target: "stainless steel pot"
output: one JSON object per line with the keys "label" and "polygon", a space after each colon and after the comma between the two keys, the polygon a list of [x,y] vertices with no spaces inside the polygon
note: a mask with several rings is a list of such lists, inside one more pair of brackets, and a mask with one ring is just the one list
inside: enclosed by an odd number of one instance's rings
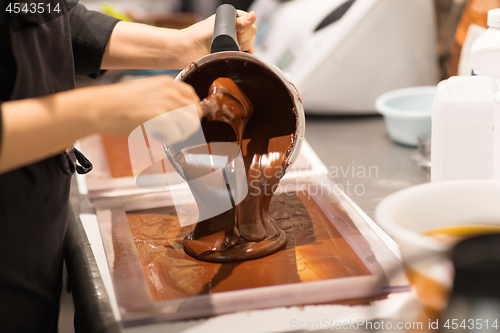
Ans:
{"label": "stainless steel pot", "polygon": [[[295,87],[283,73],[280,69],[254,55],[246,53],[240,51],[237,40],[236,27],[237,12],[232,5],[222,5],[217,9],[211,53],[193,63],[179,74],[175,80],[187,82],[193,86],[201,99],[207,97],[210,85],[216,79],[220,77],[229,77],[235,81],[251,100],[255,110],[246,127],[244,138],[249,138],[261,131],[264,123],[274,128],[272,136],[293,135],[293,142],[289,156],[289,162],[285,170],[285,174],[299,155],[305,131],[305,117],[303,105],[298,92]],[[204,118],[202,122],[202,128],[207,142],[235,141],[236,137],[232,128],[226,124],[218,122],[211,122]]]}

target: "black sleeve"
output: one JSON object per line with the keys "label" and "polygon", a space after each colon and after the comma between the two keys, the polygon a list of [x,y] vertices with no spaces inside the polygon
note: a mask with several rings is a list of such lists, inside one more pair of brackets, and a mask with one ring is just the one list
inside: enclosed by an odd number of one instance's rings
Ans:
{"label": "black sleeve", "polygon": [[104,71],[100,70],[103,55],[110,36],[115,26],[119,20],[95,11],[88,10],[81,4],[77,4],[74,8],[69,11],[69,16],[71,29],[73,53],[75,66],[76,75],[81,75],[95,78],[101,75]]}

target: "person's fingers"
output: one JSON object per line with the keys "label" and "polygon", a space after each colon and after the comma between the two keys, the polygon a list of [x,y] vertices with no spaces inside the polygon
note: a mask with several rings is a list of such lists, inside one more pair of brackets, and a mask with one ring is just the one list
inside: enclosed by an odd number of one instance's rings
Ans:
{"label": "person's fingers", "polygon": [[[142,79],[145,80],[157,81],[162,82],[166,84],[174,81],[174,78],[170,76],[166,75],[157,75],[159,76],[155,76]],[[138,79],[137,81],[139,81]]]}
{"label": "person's fingers", "polygon": [[238,11],[239,16],[237,19],[237,30],[238,42],[242,51],[254,54],[254,50],[255,36],[257,32],[257,28],[254,24],[256,20],[256,15],[253,11],[249,13],[242,11]]}
{"label": "person's fingers", "polygon": [[252,49],[254,48],[254,46],[256,38],[257,37],[253,36],[249,39],[245,40],[239,40],[238,43],[241,51],[247,52]]}
{"label": "person's fingers", "polygon": [[195,105],[197,110],[200,121],[201,121],[204,116],[204,112],[202,107],[200,103],[196,103]]}
{"label": "person's fingers", "polygon": [[201,120],[203,112],[201,105],[200,107],[200,100],[198,96],[194,90],[191,86],[182,82],[181,81],[182,84],[187,86],[187,88],[184,92],[184,94],[180,94],[176,96],[177,102],[178,104],[179,102],[179,107],[183,107],[191,105],[195,105],[196,109]]}
{"label": "person's fingers", "polygon": [[179,94],[193,101],[198,102],[199,102],[199,98],[194,88],[190,85],[184,82],[176,82],[173,84],[173,88],[176,89]]}
{"label": "person's fingers", "polygon": [[186,106],[193,105],[193,103],[196,107],[198,103],[199,105],[199,101],[194,100],[192,97],[183,97],[179,99],[179,103],[180,107],[184,107]]}
{"label": "person's fingers", "polygon": [[186,140],[198,130],[201,124],[197,110],[196,111],[192,108],[181,110],[177,109],[154,118],[154,121],[149,121],[147,130],[153,133],[153,135],[160,138],[165,142],[169,144],[174,144],[178,142]]}
{"label": "person's fingers", "polygon": [[177,93],[185,97],[192,98],[196,95],[197,96],[192,86],[182,82],[176,82],[170,87],[168,88],[172,89]]}
{"label": "person's fingers", "polygon": [[238,11],[239,16],[236,21],[237,33],[240,34],[242,33],[251,27],[252,27],[256,20],[256,16],[255,12],[245,13],[247,12],[242,11]]}
{"label": "person's fingers", "polygon": [[242,44],[240,44],[240,47],[241,51],[246,52],[254,51],[255,37],[255,35],[252,39]]}
{"label": "person's fingers", "polygon": [[256,35],[257,31],[257,27],[254,25],[253,25],[245,31],[237,35],[238,41],[241,44],[246,42]]}
{"label": "person's fingers", "polygon": [[182,99],[184,104],[188,105],[192,105],[194,104],[197,110],[199,118],[202,119],[203,117],[203,110],[200,104],[200,100],[193,87],[190,85],[183,82],[178,82],[182,84],[181,87],[181,92],[182,90],[181,97]]}

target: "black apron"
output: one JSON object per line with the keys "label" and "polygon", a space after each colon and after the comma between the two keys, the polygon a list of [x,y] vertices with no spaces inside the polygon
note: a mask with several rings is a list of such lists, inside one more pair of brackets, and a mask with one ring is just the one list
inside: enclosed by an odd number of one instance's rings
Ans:
{"label": "black apron", "polygon": [[[0,175],[0,332],[57,332],[57,326],[62,278],[64,240],[67,227],[69,194],[71,175],[76,169],[74,150],[68,149],[65,153],[25,167]],[[48,22],[17,32],[10,32],[10,40],[16,65],[16,79],[10,100],[42,96],[75,88],[75,75],[68,15],[64,14]]]}

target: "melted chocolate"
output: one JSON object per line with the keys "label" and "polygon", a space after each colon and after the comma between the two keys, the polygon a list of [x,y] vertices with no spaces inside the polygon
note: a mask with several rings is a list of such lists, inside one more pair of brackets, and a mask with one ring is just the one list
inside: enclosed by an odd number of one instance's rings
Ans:
{"label": "melted chocolate", "polygon": [[236,134],[238,144],[241,148],[242,144],[243,134],[247,123],[254,111],[253,106],[247,97],[236,84],[232,79],[226,78],[217,78],[212,84],[210,88],[210,95],[201,102],[204,113],[204,117],[212,121],[219,121],[227,123],[231,125]]}
{"label": "melted chocolate", "polygon": [[[269,214],[269,206],[274,192],[289,162],[288,158],[294,144],[294,135],[297,121],[295,109],[288,90],[274,73],[255,64],[234,60],[225,60],[220,64],[210,64],[200,68],[184,80],[193,85],[199,94],[200,87],[205,87],[211,76],[218,74],[212,81],[207,89],[209,96],[202,101],[205,115],[209,122],[204,121],[202,125],[207,142],[237,142],[242,152],[247,176],[248,194],[236,207],[219,215],[196,224],[194,230],[185,237],[184,246],[186,252],[199,260],[215,262],[225,262],[255,259],[274,253],[286,245],[286,235],[276,224]],[[221,77],[222,72],[229,68],[231,73],[239,72],[241,76],[235,77]],[[200,166],[188,165],[188,169],[202,170]],[[231,125],[233,134],[228,132],[225,123]]]}
{"label": "melted chocolate", "polygon": [[[199,261],[186,254],[183,248],[183,238],[194,226],[180,227],[175,209],[171,207],[151,209],[126,213],[140,260],[154,301],[161,301],[243,289],[281,285],[292,283],[303,283],[358,276],[371,275],[369,270],[330,220],[311,198],[311,194],[298,192],[297,194],[284,194],[273,196],[270,213],[278,225],[287,235],[287,243],[277,254],[253,260],[228,263],[216,263]],[[339,204],[332,202],[329,212],[345,225],[353,226],[354,234],[360,235],[348,215]],[[354,304],[366,304],[370,299],[365,299]],[[115,261],[121,261],[121,257],[116,257]],[[197,209],[192,207],[193,213]]]}

